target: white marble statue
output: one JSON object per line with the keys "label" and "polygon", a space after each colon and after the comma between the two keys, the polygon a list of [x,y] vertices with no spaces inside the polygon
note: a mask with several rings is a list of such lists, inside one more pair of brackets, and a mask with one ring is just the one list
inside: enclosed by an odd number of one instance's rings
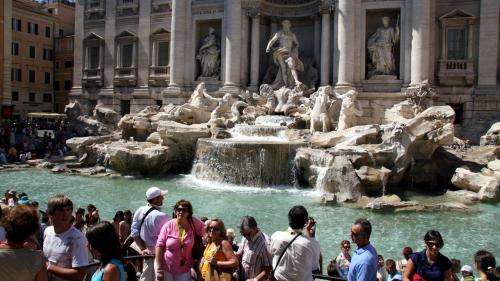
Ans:
{"label": "white marble statue", "polygon": [[193,107],[211,112],[217,105],[219,101],[218,99],[211,96],[206,92],[205,83],[201,81],[195,89],[188,102],[189,105]]}
{"label": "white marble statue", "polygon": [[357,125],[357,117],[362,117],[362,111],[358,107],[357,97],[358,93],[356,90],[349,90],[346,94],[340,95],[334,93],[337,98],[342,100],[342,104],[341,106],[339,119],[337,129],[337,131],[341,131],[355,126]]}
{"label": "white marble statue", "polygon": [[221,50],[219,45],[217,36],[215,34],[215,29],[210,26],[208,34],[201,41],[201,45],[198,51],[198,56],[197,54],[196,59],[200,61],[201,71],[200,78],[218,78],[220,71],[220,56]]}
{"label": "white marble statue", "polygon": [[316,131],[328,132],[332,130],[332,124],[330,112],[330,107],[332,103],[330,96],[332,92],[331,86],[325,86],[319,88],[314,98],[314,105],[311,112],[310,117],[310,132],[312,133]]}
{"label": "white marble statue", "polygon": [[266,48],[266,53],[272,53],[274,63],[278,66],[279,70],[272,85],[273,89],[278,89],[284,86],[288,88],[292,88],[301,84],[298,78],[297,71],[304,71],[304,66],[298,55],[299,43],[295,34],[290,29],[291,25],[290,21],[284,20],[282,23],[282,30],[279,30],[269,41]]}
{"label": "white marble statue", "polygon": [[382,18],[383,26],[379,27],[373,35],[369,38],[367,46],[371,60],[375,69],[370,72],[368,76],[379,75],[395,75],[396,68],[394,54],[394,46],[399,42],[400,32],[398,25],[399,25],[399,17],[395,27],[390,26],[390,18],[386,16]]}

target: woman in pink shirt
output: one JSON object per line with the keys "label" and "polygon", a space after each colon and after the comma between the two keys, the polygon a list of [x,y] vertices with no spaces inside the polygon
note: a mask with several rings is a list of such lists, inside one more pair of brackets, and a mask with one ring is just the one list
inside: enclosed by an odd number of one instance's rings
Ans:
{"label": "woman in pink shirt", "polygon": [[157,281],[191,281],[191,269],[195,262],[192,257],[192,252],[195,239],[195,233],[203,238],[204,230],[204,223],[193,217],[193,209],[191,203],[185,200],[180,200],[175,204],[174,209],[176,218],[169,221],[163,226],[157,241],[155,253],[155,269]]}

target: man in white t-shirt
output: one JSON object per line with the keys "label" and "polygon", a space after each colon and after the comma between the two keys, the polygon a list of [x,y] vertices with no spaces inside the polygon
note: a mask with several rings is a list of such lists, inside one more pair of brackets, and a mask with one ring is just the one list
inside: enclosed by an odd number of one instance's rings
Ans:
{"label": "man in white t-shirt", "polygon": [[[274,233],[271,237],[271,247],[270,251],[273,258],[274,278],[279,281],[313,281],[312,273],[320,270],[320,247],[319,243],[314,237],[313,229],[314,225],[314,221],[309,219],[307,210],[302,206],[295,206],[288,212],[289,228],[285,231],[279,231]],[[279,259],[283,252],[284,253],[281,259]]]}
{"label": "man in white t-shirt", "polygon": [[83,280],[86,273],[85,266],[89,265],[89,257],[86,238],[79,230],[72,226],[71,220],[73,209],[73,203],[69,198],[63,195],[58,195],[49,199],[47,211],[53,225],[46,228],[44,234],[43,252],[47,260],[47,271],[49,275],[49,280],[53,281],[76,280]]}

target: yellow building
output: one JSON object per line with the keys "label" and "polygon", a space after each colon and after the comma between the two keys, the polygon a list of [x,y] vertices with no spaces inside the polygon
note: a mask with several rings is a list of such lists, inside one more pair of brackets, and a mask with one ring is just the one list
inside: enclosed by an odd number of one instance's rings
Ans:
{"label": "yellow building", "polygon": [[[55,109],[54,87],[55,65],[55,46],[56,38],[72,35],[74,31],[74,24],[72,24],[74,17],[74,4],[64,1],[53,1],[49,4],[42,4],[29,0],[13,0],[4,5],[4,10],[11,9],[11,14],[6,16],[3,22],[8,22],[9,28],[4,28],[2,34],[6,39],[2,45],[4,57],[4,71],[8,71],[9,79],[3,79],[2,104],[6,106],[12,105],[14,118],[24,118],[28,112],[38,111],[51,112]],[[7,83],[11,87],[5,87]]]}

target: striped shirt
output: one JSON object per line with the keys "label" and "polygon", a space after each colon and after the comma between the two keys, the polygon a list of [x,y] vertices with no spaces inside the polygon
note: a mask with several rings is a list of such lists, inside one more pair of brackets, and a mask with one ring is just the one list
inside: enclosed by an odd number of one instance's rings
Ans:
{"label": "striped shirt", "polygon": [[270,254],[268,250],[268,245],[266,242],[265,236],[260,230],[251,241],[246,240],[248,239],[243,238],[243,242],[239,252],[242,256],[242,263],[243,271],[245,275],[245,279],[250,279],[254,278],[267,268],[270,270],[272,265],[272,262]]}

